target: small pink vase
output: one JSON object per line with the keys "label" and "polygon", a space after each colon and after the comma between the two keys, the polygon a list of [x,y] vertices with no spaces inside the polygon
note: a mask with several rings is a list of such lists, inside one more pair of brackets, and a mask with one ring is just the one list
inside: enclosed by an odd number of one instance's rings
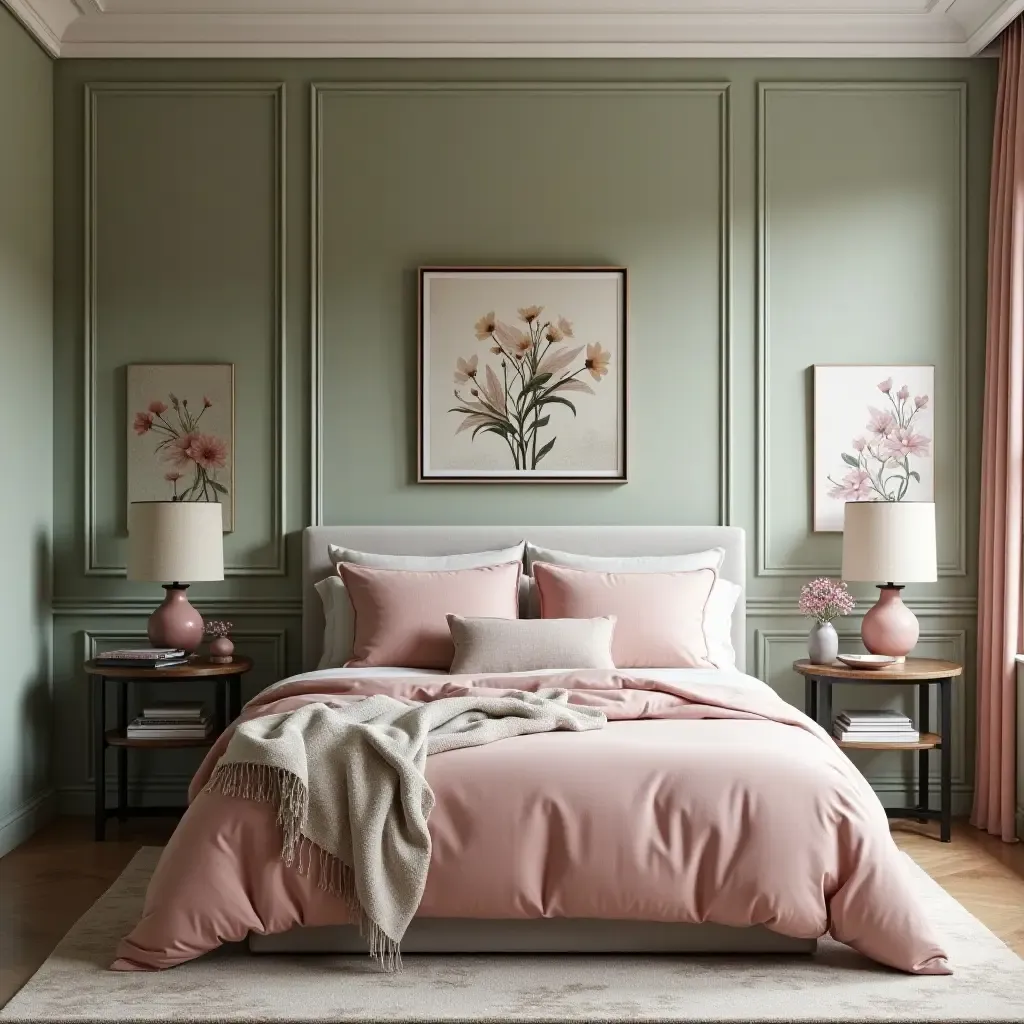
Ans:
{"label": "small pink vase", "polygon": [[234,644],[229,637],[218,637],[211,641],[209,651],[210,661],[216,663],[230,663],[233,659]]}
{"label": "small pink vase", "polygon": [[165,599],[150,617],[147,631],[150,642],[155,647],[178,648],[191,655],[202,641],[204,630],[202,617],[189,602],[186,595],[187,584],[175,583],[163,586],[166,592]]}
{"label": "small pink vase", "polygon": [[864,616],[861,629],[863,644],[870,653],[895,657],[903,659],[916,645],[919,634],[919,624],[916,616],[903,602],[900,595],[901,586],[890,585],[878,586],[880,593],[878,601]]}

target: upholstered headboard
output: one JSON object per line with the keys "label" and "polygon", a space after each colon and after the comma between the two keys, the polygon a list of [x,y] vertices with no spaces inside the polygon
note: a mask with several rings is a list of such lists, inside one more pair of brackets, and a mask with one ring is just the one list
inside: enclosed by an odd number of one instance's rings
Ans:
{"label": "upholstered headboard", "polygon": [[306,528],[304,534],[303,605],[303,668],[315,669],[321,653],[324,624],[321,603],[313,585],[335,572],[327,553],[328,544],[384,554],[437,555],[488,550],[509,546],[523,540],[547,547],[584,554],[618,556],[685,554],[721,546],[726,551],[721,575],[743,588],[733,618],[732,638],[739,670],[745,671],[745,590],[746,568],[744,531],[736,527],[706,526],[339,526]]}

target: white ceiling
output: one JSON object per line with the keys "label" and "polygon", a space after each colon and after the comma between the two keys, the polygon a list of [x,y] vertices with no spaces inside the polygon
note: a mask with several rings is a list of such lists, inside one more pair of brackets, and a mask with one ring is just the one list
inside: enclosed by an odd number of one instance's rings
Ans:
{"label": "white ceiling", "polygon": [[1024,0],[3,0],[53,55],[63,57],[710,57],[963,57],[980,53],[1024,7]]}

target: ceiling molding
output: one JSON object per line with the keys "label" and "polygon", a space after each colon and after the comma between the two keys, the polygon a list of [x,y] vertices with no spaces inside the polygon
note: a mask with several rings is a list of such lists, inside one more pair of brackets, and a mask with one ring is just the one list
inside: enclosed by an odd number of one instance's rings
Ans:
{"label": "ceiling molding", "polygon": [[4,0],[50,53],[62,57],[502,57],[966,57],[980,53],[1024,7],[1024,0],[731,0],[726,10],[719,0],[554,0],[494,0],[485,7],[470,0],[308,0],[297,11],[291,0]]}
{"label": "ceiling molding", "polygon": [[[1024,12],[1024,0],[1004,0],[995,5],[995,10],[990,11],[973,29],[969,30],[967,45],[972,53],[982,53],[1010,23]],[[987,2],[984,6],[991,7]]]}
{"label": "ceiling molding", "polygon": [[72,0],[1,0],[49,54],[55,57],[60,55],[62,40],[69,25],[81,15],[81,11]]}

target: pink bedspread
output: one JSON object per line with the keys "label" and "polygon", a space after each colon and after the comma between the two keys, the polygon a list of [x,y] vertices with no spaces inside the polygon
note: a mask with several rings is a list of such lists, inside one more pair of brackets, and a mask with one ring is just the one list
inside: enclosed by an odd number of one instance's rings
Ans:
{"label": "pink bedspread", "polygon": [[[827,932],[875,960],[910,973],[950,974],[943,949],[913,895],[882,806],[868,784],[823,730],[764,686],[744,677],[674,686],[624,672],[582,671],[532,677],[295,678],[266,690],[244,708],[242,719],[286,711],[311,701],[341,703],[382,691],[412,702],[458,695],[473,687],[490,690],[568,688],[573,702],[602,708],[610,721],[600,732],[534,734],[429,757],[426,776],[437,800],[429,821],[433,856],[419,916],[492,919],[562,917],[760,925],[792,937],[817,937]],[[169,968],[250,933],[279,933],[293,927],[347,923],[345,905],[281,860],[281,840],[271,806],[202,791],[228,738],[225,734],[210,752],[190,787],[191,806],[166,847],[150,884],[141,921],[120,944],[114,970]]]}

